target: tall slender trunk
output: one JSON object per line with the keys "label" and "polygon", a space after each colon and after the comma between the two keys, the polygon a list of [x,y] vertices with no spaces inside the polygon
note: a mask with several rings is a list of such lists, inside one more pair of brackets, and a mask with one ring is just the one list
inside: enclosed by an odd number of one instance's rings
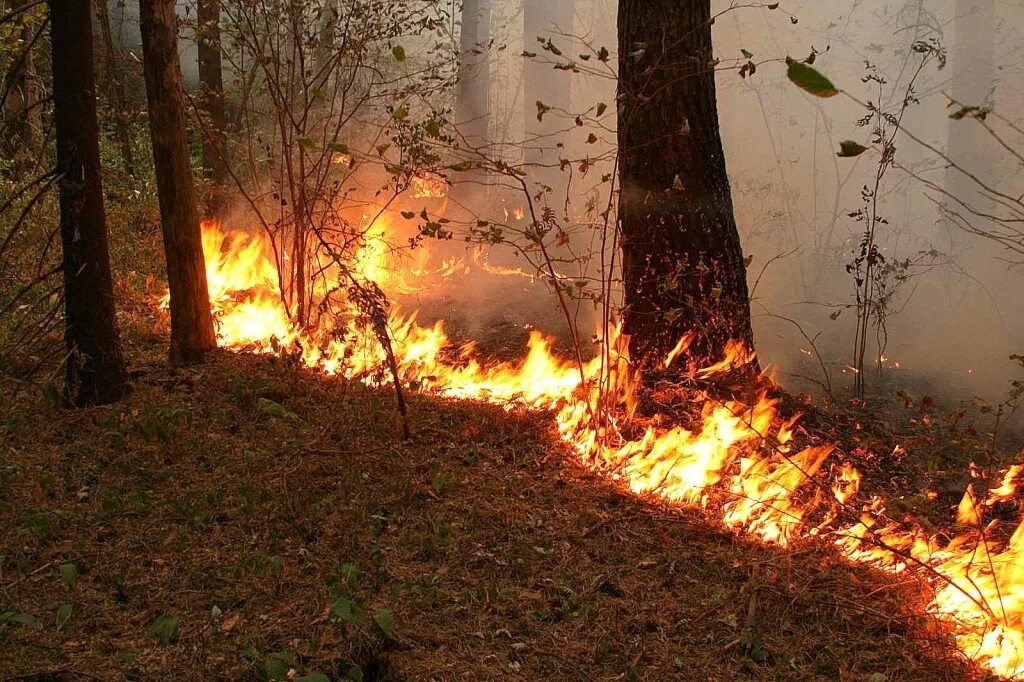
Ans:
{"label": "tall slender trunk", "polygon": [[489,38],[489,9],[487,0],[464,0],[461,16],[460,53],[458,68],[458,85],[456,97],[456,122],[469,145],[476,148],[484,144],[488,138],[489,116],[489,58],[487,45]]}
{"label": "tall slender trunk", "polygon": [[[995,3],[990,0],[957,0],[955,4],[955,35],[951,58],[953,74],[951,85],[951,96],[962,106],[991,106],[994,102],[996,72],[994,35],[996,26]],[[969,117],[960,120],[950,120],[948,134],[948,157],[966,170],[982,178],[993,178],[993,148],[986,132],[978,122]],[[989,212],[991,201],[977,191],[977,186],[960,171],[950,168],[946,173],[945,188],[950,194],[978,211]]]}
{"label": "tall slender trunk", "polygon": [[624,332],[629,335],[634,360],[656,362],[689,330],[696,335],[689,352],[696,361],[719,360],[727,341],[734,339],[753,345],[744,259],[734,215],[719,127],[712,50],[710,0],[667,3],[656,0],[621,0],[619,6],[619,142],[621,190],[619,208],[622,236],[625,311]]}
{"label": "tall slender trunk", "polygon": [[220,0],[199,0],[197,5],[198,31],[198,67],[200,84],[199,105],[205,115],[208,128],[202,136],[202,159],[204,175],[213,181],[214,190],[207,207],[209,214],[220,208],[224,200],[223,191],[228,178],[228,173],[225,161],[227,157],[227,125],[223,79],[220,28]]}
{"label": "tall slender trunk", "polygon": [[80,406],[113,402],[123,396],[128,384],[117,327],[103,198],[96,109],[94,69],[89,0],[50,0],[53,72],[53,90],[61,232],[64,274],[66,362],[66,397],[69,403]]}
{"label": "tall slender trunk", "polygon": [[187,364],[200,361],[206,352],[216,347],[200,233],[199,216],[187,142],[185,109],[177,44],[177,29],[174,0],[140,0],[140,18],[149,119],[170,293],[171,332],[170,361],[175,364]]}
{"label": "tall slender trunk", "polygon": [[[574,0],[524,0],[524,50],[536,54],[536,58],[525,57],[524,70],[524,92],[525,162],[557,167],[560,153],[556,147],[558,132],[569,125],[565,113],[571,109],[571,71],[554,70],[551,61],[569,61],[569,56],[560,57],[545,49],[538,39],[552,41],[559,51],[567,49],[569,43],[557,33],[572,34],[574,14]],[[538,102],[555,110],[538,117]]]}
{"label": "tall slender trunk", "polygon": [[104,78],[114,120],[119,151],[124,169],[127,174],[134,177],[136,174],[130,122],[127,109],[128,102],[119,68],[119,57],[113,40],[109,14],[108,0],[94,0],[104,48]]}

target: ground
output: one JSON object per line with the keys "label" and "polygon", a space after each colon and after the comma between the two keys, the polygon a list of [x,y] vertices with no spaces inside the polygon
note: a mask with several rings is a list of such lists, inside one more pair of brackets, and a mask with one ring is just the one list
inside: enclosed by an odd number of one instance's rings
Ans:
{"label": "ground", "polygon": [[135,370],[135,392],[121,405],[62,413],[42,392],[21,394],[0,417],[0,679],[56,680],[199,679],[254,680],[324,674],[306,679],[433,680],[961,680],[977,677],[923,608],[929,597],[915,581],[849,565],[822,543],[806,542],[783,550],[740,538],[694,510],[671,509],[630,495],[580,467],[556,438],[548,416],[420,395],[412,398],[413,440],[401,441],[390,393],[312,375],[284,360],[222,352],[195,370],[170,370],[157,363]]}

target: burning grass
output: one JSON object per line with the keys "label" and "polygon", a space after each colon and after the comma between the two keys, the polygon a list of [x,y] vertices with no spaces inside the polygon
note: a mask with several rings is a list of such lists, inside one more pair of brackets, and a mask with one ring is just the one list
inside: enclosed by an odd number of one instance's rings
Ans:
{"label": "burning grass", "polygon": [[[1021,673],[1023,609],[1018,597],[1024,530],[1017,529],[1016,479],[980,479],[959,504],[959,526],[918,516],[893,485],[877,485],[886,473],[866,449],[845,447],[839,432],[803,427],[771,383],[732,369],[748,362],[747,350],[732,344],[724,361],[706,369],[682,368],[669,359],[641,384],[615,338],[606,339],[589,361],[555,354],[552,340],[532,332],[527,353],[501,362],[449,341],[442,323],[421,325],[413,314],[375,321],[337,293],[383,278],[398,286],[452,271],[396,267],[372,240],[356,247],[354,263],[323,269],[318,320],[307,328],[292,324],[268,250],[258,237],[224,231],[212,223],[203,228],[211,295],[222,345],[265,357],[225,357],[196,374],[141,373],[140,395],[122,407],[63,417],[69,452],[93,443],[83,462],[99,462],[67,488],[112,517],[145,518],[154,499],[170,505],[158,522],[184,524],[196,537],[156,527],[59,545],[81,553],[76,557],[33,556],[31,544],[12,565],[27,572],[9,586],[30,585],[57,565],[70,595],[88,548],[111,540],[131,556],[160,547],[146,568],[175,584],[193,581],[187,596],[165,585],[161,613],[144,612],[124,649],[125,665],[141,665],[143,654],[157,657],[149,670],[167,670],[176,655],[204,676],[216,643],[217,676],[324,669],[337,678],[355,667],[379,678],[385,668],[404,678],[581,678],[686,676],[700,662],[700,679],[732,678],[742,669],[756,676],[936,680],[938,672],[962,680],[968,668],[951,666],[950,640],[977,663],[1008,676]],[[252,594],[216,600],[219,587],[270,579],[275,600],[298,589],[298,597],[258,609],[257,630],[280,623],[261,639],[234,640],[241,619],[253,620]],[[414,441],[393,444],[393,418],[380,390],[393,378],[414,395]],[[881,620],[906,670],[863,662],[857,627],[879,638]],[[72,515],[60,505],[11,522],[17,533],[47,539]],[[647,614],[629,615],[693,571],[698,572],[664,622]],[[631,591],[619,585],[622,566],[667,567],[669,572]],[[520,565],[557,559],[569,572],[521,585]],[[104,466],[129,477],[158,467],[157,479],[91,490]],[[467,633],[443,627],[426,647],[417,644],[445,609],[452,620],[482,624]],[[55,496],[60,467],[36,471],[33,503]],[[35,610],[53,609],[57,632],[67,632],[76,604],[53,597]],[[11,598],[4,626],[39,624],[39,619]],[[625,630],[596,615],[609,606],[645,623]],[[182,611],[192,598],[206,601],[187,618],[198,628],[187,652]],[[811,585],[823,567],[840,570],[845,587],[826,577],[827,598]],[[586,499],[593,494],[635,510],[626,519]],[[832,640],[816,643],[813,660],[801,642],[806,627]],[[379,339],[386,323],[395,360],[388,372]],[[666,519],[691,519],[686,534],[668,537]],[[524,623],[558,625],[533,643]],[[66,529],[76,535],[104,520],[83,516]],[[839,555],[887,571],[888,577],[844,565]],[[331,564],[305,565],[326,540]],[[137,570],[112,572],[138,586],[150,581]],[[584,565],[578,551],[592,551],[592,575],[571,574]],[[595,509],[584,529],[567,520],[582,509]],[[399,568],[424,560],[437,569],[414,575]],[[636,547],[625,529],[633,522],[647,524]],[[492,462],[481,479],[467,469],[477,458]],[[386,537],[397,517],[405,524],[400,539]],[[139,452],[162,456],[162,465],[136,460]],[[848,621],[813,625],[823,612]],[[456,514],[441,514],[434,502],[453,502]],[[719,553],[706,575],[693,567]],[[233,485],[265,471],[235,496]],[[469,479],[463,502],[448,498]],[[120,627],[120,621],[90,628],[99,634]],[[394,631],[395,620],[408,619],[404,638]],[[627,600],[591,603],[586,594]],[[128,583],[118,578],[114,595],[126,595]],[[726,525],[745,540],[731,539],[717,524]],[[127,447],[134,431],[146,446]],[[527,462],[541,473],[523,480]],[[387,228],[371,225],[368,234],[388,234]],[[527,492],[551,484],[539,498]],[[545,652],[531,663],[526,652]]]}
{"label": "burning grass", "polygon": [[[102,679],[260,679],[289,669],[343,679],[357,665],[366,679],[652,679],[962,680],[976,676],[924,608],[931,597],[917,580],[849,565],[830,544],[813,538],[793,541],[785,550],[736,536],[699,512],[666,505],[653,496],[633,497],[583,467],[547,415],[427,396],[413,396],[414,441],[398,441],[389,393],[334,378],[316,378],[282,358],[223,354],[194,372],[140,371],[133,395],[122,405],[73,413],[57,413],[40,398],[25,396],[3,418],[5,457],[0,505],[3,609],[29,615],[38,627],[10,621],[1,626],[0,669],[5,677],[48,673],[50,680],[88,675]],[[372,616],[392,613],[393,624],[384,629]],[[366,613],[366,626],[338,615]]]}

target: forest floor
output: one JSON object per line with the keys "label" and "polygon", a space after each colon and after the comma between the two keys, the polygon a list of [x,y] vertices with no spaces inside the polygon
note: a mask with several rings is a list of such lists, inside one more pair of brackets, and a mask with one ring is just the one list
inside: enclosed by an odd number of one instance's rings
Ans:
{"label": "forest floor", "polygon": [[947,634],[925,613],[928,591],[914,580],[848,564],[823,541],[801,541],[783,549],[743,539],[694,510],[672,508],[628,495],[581,467],[556,436],[549,416],[414,394],[411,404],[413,439],[400,439],[390,393],[313,375],[283,360],[222,352],[195,370],[163,368],[155,345],[143,353],[134,347],[135,390],[121,405],[61,412],[45,393],[23,393],[0,418],[0,680],[154,679],[547,680],[960,680],[981,678],[955,651]]}

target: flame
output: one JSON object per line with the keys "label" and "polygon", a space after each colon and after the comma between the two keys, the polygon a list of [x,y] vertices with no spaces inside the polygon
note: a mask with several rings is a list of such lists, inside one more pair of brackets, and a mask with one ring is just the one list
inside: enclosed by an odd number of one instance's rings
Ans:
{"label": "flame", "polygon": [[[968,531],[950,540],[886,519],[884,499],[861,496],[861,475],[850,463],[836,464],[833,484],[822,483],[818,475],[836,448],[817,444],[791,453],[796,417],[782,421],[776,400],[763,393],[751,404],[702,398],[699,423],[688,428],[634,416],[639,377],[632,371],[623,339],[616,331],[593,360],[583,363],[557,357],[552,350],[553,341],[532,331],[526,356],[515,362],[485,363],[474,354],[471,343],[454,349],[441,322],[421,326],[415,316],[393,312],[388,321],[401,379],[410,386],[444,395],[552,411],[560,437],[570,445],[584,464],[609,476],[634,494],[717,510],[725,524],[782,546],[804,535],[828,535],[848,558],[895,572],[916,570],[936,588],[929,609],[948,625],[962,650],[981,665],[1004,677],[1024,676],[1024,522],[1004,544],[990,537],[997,524],[982,525],[984,509],[1014,497],[1024,465],[1010,468],[998,487],[979,495],[970,486],[958,508],[958,518]],[[372,333],[360,326],[358,315],[338,315],[304,331],[294,326],[282,296],[273,250],[267,239],[207,223],[202,228],[211,300],[221,346],[264,353],[291,352],[315,370],[378,384],[386,380],[381,371],[385,358]],[[377,281],[390,292],[408,290],[435,276],[450,276],[464,266],[453,261],[431,270],[425,260],[394,266],[384,224],[370,226],[354,260],[360,276]],[[731,343],[722,361],[699,371],[706,377],[752,361],[754,354],[741,343]],[[687,335],[663,360],[667,368],[693,339]],[[823,522],[812,525],[808,519],[818,506],[828,507]],[[338,283],[329,281],[318,286],[322,294]],[[844,510],[860,518],[841,523]],[[610,401],[620,409],[600,412]]]}
{"label": "flame", "polygon": [[426,174],[424,175],[413,175],[411,178],[411,190],[413,198],[444,198],[447,194],[447,184],[445,179],[441,176],[433,174]]}

